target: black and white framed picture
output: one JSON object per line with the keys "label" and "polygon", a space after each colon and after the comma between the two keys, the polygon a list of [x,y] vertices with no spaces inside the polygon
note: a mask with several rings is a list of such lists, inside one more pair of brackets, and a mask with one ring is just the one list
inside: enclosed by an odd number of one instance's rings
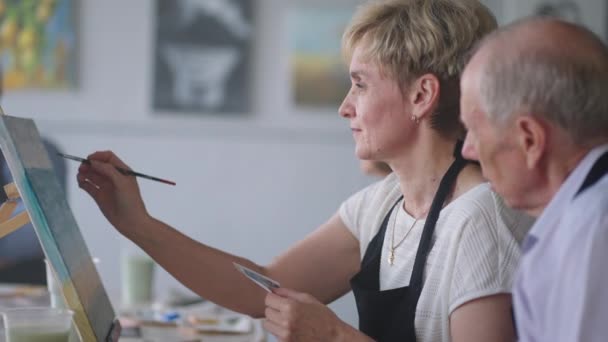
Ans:
{"label": "black and white framed picture", "polygon": [[248,111],[249,104],[250,66],[250,47],[253,36],[252,12],[254,0],[156,0],[156,31],[154,52],[155,56],[153,90],[153,105],[155,110],[174,112],[207,113],[243,113]]}

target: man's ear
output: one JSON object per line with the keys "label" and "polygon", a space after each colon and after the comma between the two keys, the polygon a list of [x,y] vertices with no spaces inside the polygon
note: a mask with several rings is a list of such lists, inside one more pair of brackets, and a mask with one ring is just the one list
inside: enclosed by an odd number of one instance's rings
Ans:
{"label": "man's ear", "polygon": [[436,76],[432,74],[424,74],[411,83],[408,91],[410,102],[412,105],[412,115],[421,120],[425,118],[425,116],[429,115],[435,110],[440,94],[440,82]]}
{"label": "man's ear", "polygon": [[529,115],[520,115],[515,120],[515,126],[516,142],[520,150],[524,155],[528,169],[533,169],[539,164],[545,153],[548,135],[548,129],[543,122]]}

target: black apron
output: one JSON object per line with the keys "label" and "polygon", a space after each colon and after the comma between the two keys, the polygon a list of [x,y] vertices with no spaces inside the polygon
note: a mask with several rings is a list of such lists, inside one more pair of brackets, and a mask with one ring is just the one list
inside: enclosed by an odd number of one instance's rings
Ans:
{"label": "black apron", "polygon": [[415,328],[414,323],[416,308],[423,286],[423,273],[427,258],[431,248],[432,237],[436,223],[447,196],[450,192],[459,173],[468,162],[461,156],[462,142],[458,142],[455,148],[454,154],[455,160],[443,177],[432,203],[424,228],[418,248],[409,286],[384,291],[380,291],[379,280],[380,266],[383,243],[389,219],[393,210],[402,197],[395,203],[385,217],[379,231],[368,246],[361,264],[361,269],[350,281],[355,298],[359,315],[359,330],[375,340],[384,342],[388,341],[411,342],[416,342]]}

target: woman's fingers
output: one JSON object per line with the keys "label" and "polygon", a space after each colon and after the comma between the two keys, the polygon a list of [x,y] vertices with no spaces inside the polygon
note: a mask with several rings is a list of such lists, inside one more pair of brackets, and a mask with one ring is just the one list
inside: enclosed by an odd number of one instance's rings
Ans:
{"label": "woman's fingers", "polygon": [[111,186],[111,181],[104,176],[98,174],[93,172],[86,174],[83,175],[83,181],[87,181],[87,180],[101,188],[106,188],[110,186]]}
{"label": "woman's fingers", "polygon": [[277,324],[267,319],[265,319],[262,323],[264,329],[279,339],[279,341],[287,341],[289,336],[289,330],[280,326]]}
{"label": "woman's fingers", "polygon": [[278,311],[284,311],[288,310],[289,306],[289,299],[280,296],[271,292],[266,295],[265,300],[265,304],[266,306]]}
{"label": "woman's fingers", "polygon": [[92,161],[97,161],[110,164],[118,167],[130,170],[130,167],[111,151],[98,151],[89,155],[87,158]]}
{"label": "woman's fingers", "polygon": [[315,299],[313,297],[306,293],[298,292],[297,291],[282,287],[274,289],[273,288],[273,293],[274,293],[282,297],[289,298],[299,302],[308,303],[315,302]]}
{"label": "woman's fingers", "polygon": [[272,308],[268,307],[266,307],[265,311],[265,315],[266,319],[281,327],[286,327],[287,323],[280,311],[278,311]]}
{"label": "woman's fingers", "polygon": [[78,178],[78,183],[79,187],[89,194],[92,198],[96,200],[100,189],[100,187],[91,181],[87,178],[81,177],[83,178]]}

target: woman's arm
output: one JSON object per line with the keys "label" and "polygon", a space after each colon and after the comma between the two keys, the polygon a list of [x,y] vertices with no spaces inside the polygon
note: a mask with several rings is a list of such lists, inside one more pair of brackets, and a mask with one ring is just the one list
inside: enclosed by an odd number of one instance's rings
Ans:
{"label": "woman's arm", "polygon": [[511,294],[498,294],[472,300],[463,304],[454,310],[450,316],[450,326],[451,340],[454,342],[484,342],[488,341],[503,342],[510,342],[515,341],[515,332],[512,319],[511,310]]}
{"label": "woman's arm", "polygon": [[144,249],[154,260],[185,285],[203,297],[228,308],[256,317],[263,316],[265,292],[235,269],[233,261],[277,280],[284,286],[309,293],[325,303],[349,291],[348,279],[359,269],[359,245],[357,239],[351,234],[337,214],[311,234],[279,257],[269,267],[261,267],[248,260],[224,252],[195,241],[166,224],[154,218],[147,212],[135,178],[122,175],[114,167],[130,168],[110,151],[95,153],[89,156],[90,164],[81,164],[77,178],[79,184],[96,202],[107,219],[118,231]]}
{"label": "woman's arm", "polygon": [[235,256],[197,242],[167,225],[153,218],[148,219],[128,237],[142,248],[158,263],[182,283],[203,297],[230,309],[256,317],[263,317],[265,308],[264,299],[267,293],[255,284],[247,279],[233,266],[234,261],[278,281],[282,286],[309,293],[323,303],[327,303],[343,295],[350,289],[349,280],[359,269],[359,250],[357,241],[343,224],[338,215],[334,216],[310,235],[280,256],[269,267],[262,267],[246,259]]}
{"label": "woman's arm", "polygon": [[305,238],[297,243],[273,261],[266,269],[269,276],[280,281],[282,286],[310,294],[323,303],[329,303],[350,291],[349,279],[357,273],[360,267],[360,259],[359,242],[348,229],[336,213],[324,224]]}

